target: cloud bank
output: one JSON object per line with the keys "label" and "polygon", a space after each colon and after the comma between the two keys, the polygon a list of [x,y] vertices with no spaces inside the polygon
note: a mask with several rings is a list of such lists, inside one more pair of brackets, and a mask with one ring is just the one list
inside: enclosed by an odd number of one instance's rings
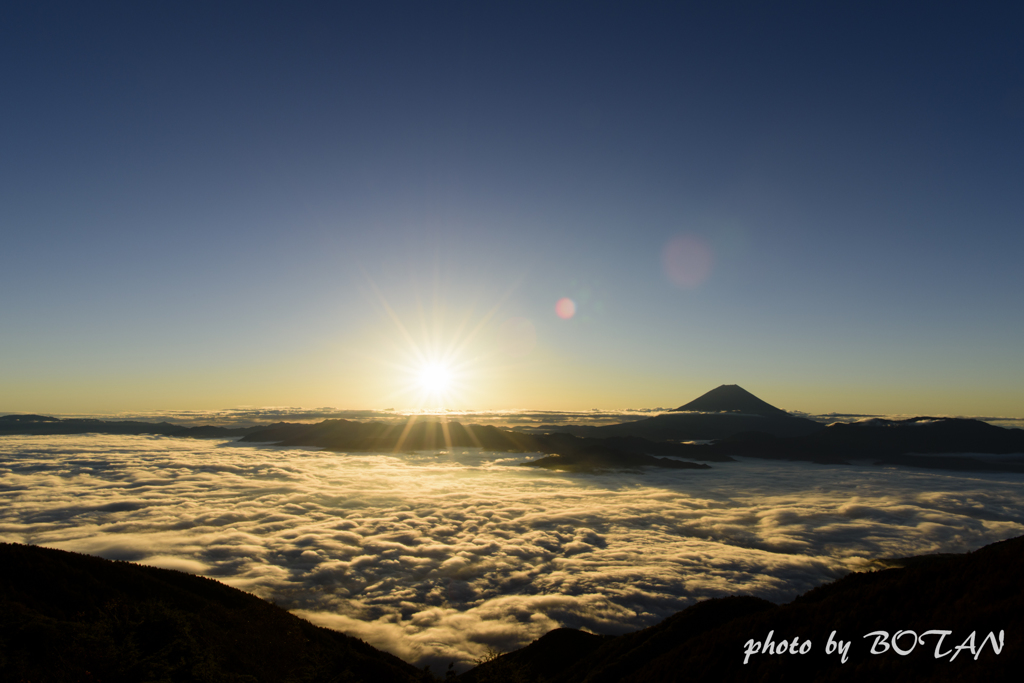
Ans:
{"label": "cloud bank", "polygon": [[458,661],[464,668],[489,650],[516,648],[561,625],[614,634],[648,626],[700,599],[744,592],[780,602],[879,558],[934,552],[960,552],[1024,533],[1024,475],[956,474],[869,466],[846,467],[744,460],[703,471],[646,471],[639,474],[569,475],[516,467],[527,455],[482,453],[473,449],[413,454],[357,455],[153,436],[0,437],[0,540],[48,546],[203,574],[269,599],[317,623],[345,631],[419,665]]}

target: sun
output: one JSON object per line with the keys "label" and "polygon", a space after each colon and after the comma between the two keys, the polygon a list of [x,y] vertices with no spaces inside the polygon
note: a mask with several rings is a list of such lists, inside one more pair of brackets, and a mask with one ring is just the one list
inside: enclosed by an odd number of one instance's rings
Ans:
{"label": "sun", "polygon": [[418,370],[417,377],[419,388],[428,395],[435,396],[441,396],[447,393],[450,389],[452,385],[453,373],[450,367],[442,363],[435,362],[425,364]]}
{"label": "sun", "polygon": [[500,301],[481,314],[471,304],[454,310],[435,295],[432,307],[425,307],[420,299],[416,297],[416,309],[400,312],[393,307],[378,287],[368,277],[367,282],[394,328],[382,330],[378,344],[384,355],[374,359],[390,372],[382,373],[381,385],[388,387],[381,401],[386,405],[402,405],[401,412],[449,414],[465,410],[467,402],[477,399],[480,385],[491,377],[492,352],[486,345],[481,351],[480,338],[501,306]]}

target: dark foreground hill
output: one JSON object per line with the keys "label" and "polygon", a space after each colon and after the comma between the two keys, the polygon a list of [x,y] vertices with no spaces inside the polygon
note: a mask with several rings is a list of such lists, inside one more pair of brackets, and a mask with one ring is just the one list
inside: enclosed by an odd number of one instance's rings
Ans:
{"label": "dark foreground hill", "polygon": [[[923,557],[903,568],[854,574],[811,591],[781,607],[755,597],[731,597],[701,602],[648,629],[610,639],[561,629],[551,632],[524,649],[503,655],[458,677],[463,683],[534,682],[560,683],[772,681],[1015,681],[1024,663],[1024,588],[1019,578],[1024,560],[1023,537],[991,545],[966,555]],[[829,647],[829,640],[842,642],[841,649]],[[558,646],[564,651],[560,659],[551,655]]]}
{"label": "dark foreground hill", "polygon": [[62,683],[84,681],[110,683],[136,681],[265,682],[408,682],[420,680],[422,672],[392,655],[377,650],[361,641],[309,623],[263,600],[209,579],[172,571],[33,546],[0,543],[0,680]]}
{"label": "dark foreground hill", "polygon": [[[647,629],[617,637],[598,636],[570,629],[554,630],[525,648],[493,659],[458,677],[464,683],[590,683],[684,681],[1011,681],[1024,664],[1024,588],[1020,581],[1024,542],[1022,537],[987,546],[970,554],[907,558],[903,568],[849,575],[780,606],[755,597],[741,596],[703,601]],[[177,572],[32,546],[0,544],[0,681],[232,681],[300,681],[375,682],[433,680],[429,675],[360,641],[310,624],[258,598],[207,579]]]}

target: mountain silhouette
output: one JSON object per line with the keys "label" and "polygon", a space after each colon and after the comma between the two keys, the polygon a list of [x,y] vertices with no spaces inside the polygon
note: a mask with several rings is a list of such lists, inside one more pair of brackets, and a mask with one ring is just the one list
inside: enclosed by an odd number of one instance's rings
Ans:
{"label": "mountain silhouette", "polygon": [[168,436],[211,438],[226,438],[243,435],[259,429],[267,429],[270,425],[243,427],[197,426],[191,427],[171,424],[165,421],[159,423],[129,420],[103,420],[92,418],[60,418],[38,415],[2,415],[0,419],[0,436],[9,435],[64,435],[94,433],[128,435],[153,434]]}
{"label": "mountain silhouette", "polygon": [[1024,430],[1003,428],[978,420],[961,418],[915,417],[901,420],[873,419],[848,424],[836,423],[810,434],[785,438],[754,432],[734,435],[711,444],[687,445],[694,453],[686,457],[693,459],[702,458],[705,452],[725,457],[737,456],[784,460],[795,460],[848,465],[849,460],[870,460],[878,464],[889,464],[938,469],[969,471],[1024,472]]}
{"label": "mountain silhouette", "polygon": [[750,414],[777,417],[781,416],[789,417],[788,413],[771,405],[737,385],[721,385],[671,412],[684,412],[682,411],[712,413],[725,412]]}
{"label": "mountain silhouette", "polygon": [[[755,596],[737,596],[711,599],[697,603],[649,628],[601,641],[588,633],[573,639],[565,628],[552,632],[527,647],[490,660],[455,679],[459,682],[528,681],[559,683],[615,683],[755,681],[1013,681],[1024,664],[1024,595],[1018,569],[1024,560],[1024,536],[989,545],[968,554],[920,556],[875,564],[903,567],[853,574],[811,590],[785,605],[776,605]],[[751,643],[790,641],[812,641],[804,654],[745,654]],[[904,655],[892,650],[872,654],[873,631],[886,631],[888,644],[898,630],[909,630],[897,642]],[[577,645],[559,666],[553,665],[544,644],[551,639]],[[849,644],[846,663],[827,645],[830,635]],[[940,648],[935,630],[949,631]]]}
{"label": "mountain silhouette", "polygon": [[43,422],[60,422],[59,418],[32,414],[23,414],[17,415],[13,414],[9,415],[0,416],[0,425],[13,424],[27,424]]}
{"label": "mountain silhouette", "polygon": [[69,682],[158,681],[334,683],[338,682],[411,683],[422,680],[423,672],[394,656],[378,650],[357,639],[307,622],[264,600],[211,579],[174,571],[48,548],[0,543],[0,680]]}

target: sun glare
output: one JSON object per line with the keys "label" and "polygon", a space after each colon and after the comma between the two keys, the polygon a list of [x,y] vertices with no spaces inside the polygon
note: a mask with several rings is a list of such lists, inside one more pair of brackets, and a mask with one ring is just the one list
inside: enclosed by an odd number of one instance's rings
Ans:
{"label": "sun glare", "polygon": [[[479,353],[470,354],[469,350],[475,339],[491,318],[493,310],[475,320],[470,311],[463,312],[460,319],[450,322],[445,320],[445,308],[435,302],[434,309],[421,309],[410,315],[400,316],[371,281],[374,290],[381,304],[395,326],[398,335],[387,333],[382,348],[391,348],[393,357],[379,360],[394,371],[389,382],[392,388],[381,400],[389,405],[403,405],[399,410],[446,413],[463,408],[473,395],[471,387],[477,377],[474,369],[479,361]],[[409,328],[406,321],[419,319],[419,328]]]}
{"label": "sun glare", "polygon": [[433,363],[423,366],[418,373],[418,382],[421,390],[431,395],[437,396],[445,394],[451,386],[452,380],[452,373],[450,369],[441,363]]}

